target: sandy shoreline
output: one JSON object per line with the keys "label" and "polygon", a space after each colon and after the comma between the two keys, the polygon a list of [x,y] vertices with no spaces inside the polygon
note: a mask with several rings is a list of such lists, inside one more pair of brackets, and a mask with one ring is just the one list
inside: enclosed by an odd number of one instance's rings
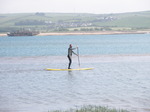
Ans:
{"label": "sandy shoreline", "polygon": [[7,34],[3,34],[5,33],[1,34],[0,35],[1,36],[7,36]]}
{"label": "sandy shoreline", "polygon": [[[149,34],[150,32],[150,31],[101,31],[97,32],[57,32],[43,33],[38,34],[38,36],[46,36],[61,35],[111,35],[115,34],[113,35],[122,34]],[[0,36],[7,36],[7,34],[3,33],[4,34],[0,34]]]}
{"label": "sandy shoreline", "polygon": [[115,31],[101,31],[99,32],[57,32],[45,33],[41,33],[37,36],[43,36],[58,35],[112,35],[115,34],[113,35],[120,34],[142,34],[149,33],[150,31],[133,31],[129,32]]}

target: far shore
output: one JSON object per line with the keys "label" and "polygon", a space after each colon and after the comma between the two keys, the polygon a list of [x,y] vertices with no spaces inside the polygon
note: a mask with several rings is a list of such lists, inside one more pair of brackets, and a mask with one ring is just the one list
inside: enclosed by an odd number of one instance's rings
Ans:
{"label": "far shore", "polygon": [[113,35],[120,34],[145,34],[150,33],[150,31],[101,31],[97,32],[58,32],[44,33],[40,33],[39,36],[43,36],[58,35],[111,35],[115,34]]}
{"label": "far shore", "polygon": [[[122,34],[149,34],[150,32],[150,30],[146,30],[148,31],[106,31],[92,32],[56,32],[42,33],[41,33],[36,36],[47,36],[62,35],[111,35],[115,34],[113,35]],[[0,33],[0,36],[7,36],[7,34],[5,33]]]}

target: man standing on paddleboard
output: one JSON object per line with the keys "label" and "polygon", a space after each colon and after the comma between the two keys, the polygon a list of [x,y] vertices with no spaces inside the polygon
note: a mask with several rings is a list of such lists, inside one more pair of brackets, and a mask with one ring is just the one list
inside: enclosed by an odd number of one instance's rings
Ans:
{"label": "man standing on paddleboard", "polygon": [[68,69],[72,69],[70,68],[72,61],[72,53],[78,56],[79,55],[75,53],[72,51],[76,49],[77,48],[72,48],[72,45],[70,44],[68,49],[68,53],[67,58],[68,56],[69,62]]}

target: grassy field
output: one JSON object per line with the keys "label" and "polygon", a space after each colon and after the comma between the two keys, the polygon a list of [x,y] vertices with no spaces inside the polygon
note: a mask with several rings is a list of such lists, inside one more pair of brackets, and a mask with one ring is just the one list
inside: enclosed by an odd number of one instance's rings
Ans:
{"label": "grassy field", "polygon": [[49,112],[128,112],[130,111],[120,109],[116,110],[118,109],[111,109],[107,107],[96,106],[92,106],[90,105],[88,106],[84,106],[80,108],[67,110],[63,111],[62,110],[48,111]]}
{"label": "grassy field", "polygon": [[21,29],[26,29],[37,30],[41,32],[56,32],[61,31],[59,32],[66,31],[102,31],[113,30],[117,31],[130,30],[145,30],[150,29],[150,11],[146,11],[144,12],[122,13],[118,14],[98,14],[78,13],[28,13],[8,14],[0,14],[0,33],[3,33]]}

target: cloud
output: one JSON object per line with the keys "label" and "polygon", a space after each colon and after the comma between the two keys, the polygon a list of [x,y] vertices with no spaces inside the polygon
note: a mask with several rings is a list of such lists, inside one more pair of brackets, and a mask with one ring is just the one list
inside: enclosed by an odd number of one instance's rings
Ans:
{"label": "cloud", "polygon": [[150,10],[150,0],[4,0],[0,0],[0,13],[7,13],[20,12],[18,13],[25,12],[65,12],[86,13],[111,13],[126,12],[130,12],[144,10]]}

